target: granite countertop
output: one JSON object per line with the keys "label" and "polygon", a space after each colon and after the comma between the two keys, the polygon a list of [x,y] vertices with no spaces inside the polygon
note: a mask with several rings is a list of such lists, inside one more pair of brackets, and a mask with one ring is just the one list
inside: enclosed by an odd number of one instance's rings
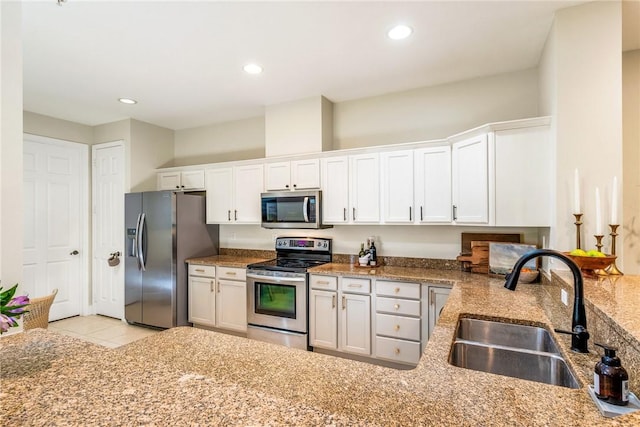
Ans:
{"label": "granite countertop", "polygon": [[209,265],[226,267],[245,268],[250,264],[266,261],[265,258],[230,255],[213,255],[213,256],[190,258],[185,261],[190,264],[199,265]]}
{"label": "granite countertop", "polygon": [[[579,355],[568,351],[570,338],[553,333],[582,384],[582,388],[575,390],[453,367],[447,360],[458,317],[463,314],[541,325],[551,329],[549,298],[551,285],[520,284],[514,293],[503,288],[503,280],[465,273],[423,270],[420,281],[442,280],[454,284],[439,321],[417,367],[409,370],[400,370],[279,346],[215,332],[185,327],[170,329],[117,349],[109,349],[44,330],[35,330],[2,338],[0,342],[1,409],[4,418],[16,425],[301,425],[427,425],[450,426],[507,425],[554,425],[573,426],[596,425],[640,425],[639,413],[611,419],[602,417],[587,394],[586,385],[591,382],[590,371],[598,358],[596,354]],[[410,280],[414,272],[377,269],[381,277]],[[336,274],[339,266],[326,266]]]}

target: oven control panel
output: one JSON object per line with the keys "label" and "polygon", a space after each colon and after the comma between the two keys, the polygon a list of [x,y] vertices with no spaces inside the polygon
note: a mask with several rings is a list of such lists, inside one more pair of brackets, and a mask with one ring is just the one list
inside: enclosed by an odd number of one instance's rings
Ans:
{"label": "oven control panel", "polygon": [[317,238],[302,238],[282,237],[276,238],[276,250],[282,249],[295,250],[308,250],[330,252],[331,250],[331,239]]}

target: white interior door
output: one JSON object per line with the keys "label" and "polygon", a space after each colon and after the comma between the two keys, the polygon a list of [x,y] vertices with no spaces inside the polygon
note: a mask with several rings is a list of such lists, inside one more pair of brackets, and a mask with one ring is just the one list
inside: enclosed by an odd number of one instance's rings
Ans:
{"label": "white interior door", "polygon": [[86,197],[87,167],[87,145],[80,144],[29,135],[25,135],[23,150],[24,160],[23,184],[24,188],[24,287],[33,298],[48,295],[55,287],[59,290],[50,312],[49,320],[55,320],[81,314],[88,290],[86,249],[87,227]]}
{"label": "white interior door", "polygon": [[[124,143],[120,142],[101,144],[92,146],[92,162],[93,192],[92,196],[93,240],[93,277],[94,301],[96,313],[120,319],[124,318],[124,263],[120,261],[124,253],[124,195],[125,191],[124,150]],[[109,265],[109,258],[117,255],[118,265]]]}

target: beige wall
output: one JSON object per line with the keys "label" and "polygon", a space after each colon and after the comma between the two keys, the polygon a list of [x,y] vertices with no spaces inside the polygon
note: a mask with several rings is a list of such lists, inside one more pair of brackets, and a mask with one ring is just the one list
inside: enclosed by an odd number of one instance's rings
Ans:
{"label": "beige wall", "polygon": [[22,7],[20,2],[3,2],[0,5],[0,171],[0,276],[3,287],[7,288],[22,281],[23,216],[22,203],[23,199],[22,186],[23,165],[22,150],[23,130],[22,107],[23,103],[22,92],[22,56],[21,23]]}
{"label": "beige wall", "polygon": [[175,156],[174,165],[178,166],[260,158],[265,157],[265,120],[263,116],[246,119],[175,131],[175,143],[174,152]]}
{"label": "beige wall", "polygon": [[93,142],[93,128],[90,126],[51,117],[31,112],[25,111],[23,112],[24,132],[29,134],[42,136],[91,145]]}
{"label": "beige wall", "polygon": [[521,71],[474,79],[453,83],[344,102],[334,103],[334,149],[354,148],[443,138],[486,123],[507,120],[538,116],[538,86],[536,69]]}
{"label": "beige wall", "polygon": [[640,50],[634,50],[623,54],[623,138],[623,215],[624,219],[623,230],[618,232],[625,238],[621,242],[624,248],[624,274],[640,274]]}
{"label": "beige wall", "polygon": [[[551,247],[561,250],[567,250],[575,247],[575,228],[572,213],[574,168],[578,168],[581,176],[581,186],[583,221],[582,247],[590,249],[595,247],[595,186],[600,188],[602,203],[603,232],[607,233],[611,207],[610,202],[613,175],[621,179],[622,162],[621,101],[621,20],[620,2],[593,2],[579,6],[563,9],[558,12],[541,59],[539,78],[541,87],[540,110],[543,114],[555,114],[556,194],[556,223],[550,239]],[[610,252],[610,241],[606,235],[604,251]]]}
{"label": "beige wall", "polygon": [[157,186],[156,173],[156,169],[171,164],[174,156],[174,131],[170,129],[131,119],[130,160],[131,191],[145,191],[156,190]]}

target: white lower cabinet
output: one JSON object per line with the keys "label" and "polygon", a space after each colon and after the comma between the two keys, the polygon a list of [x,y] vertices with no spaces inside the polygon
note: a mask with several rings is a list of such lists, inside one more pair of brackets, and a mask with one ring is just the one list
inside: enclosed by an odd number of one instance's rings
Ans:
{"label": "white lower cabinet", "polygon": [[246,312],[246,269],[209,266],[189,265],[189,321],[195,324],[242,332],[246,332],[247,327]]}
{"label": "white lower cabinet", "polygon": [[311,275],[310,280],[311,285],[309,310],[310,322],[310,346],[367,356],[371,355],[371,281],[366,279],[343,277],[325,276]]}
{"label": "white lower cabinet", "polygon": [[189,273],[188,280],[188,321],[192,323],[208,326],[215,326],[216,304],[216,293],[215,270],[215,266],[208,266],[194,265],[190,264],[188,269]]}
{"label": "white lower cabinet", "polygon": [[310,279],[309,322],[310,346],[344,353],[348,353],[405,365],[416,365],[419,361],[430,332],[446,301],[450,288],[445,285],[440,286],[419,283],[357,277],[338,277],[311,274]]}
{"label": "white lower cabinet", "polygon": [[247,306],[246,283],[246,270],[238,268],[219,267],[217,276],[216,321],[216,326],[220,328],[233,330],[242,332],[246,332],[247,328]]}
{"label": "white lower cabinet", "polygon": [[375,317],[376,325],[375,331],[376,335],[376,357],[399,363],[416,365],[419,361],[422,348],[422,323],[423,313],[421,309],[421,285],[418,283],[377,280],[376,285],[376,313]]}

